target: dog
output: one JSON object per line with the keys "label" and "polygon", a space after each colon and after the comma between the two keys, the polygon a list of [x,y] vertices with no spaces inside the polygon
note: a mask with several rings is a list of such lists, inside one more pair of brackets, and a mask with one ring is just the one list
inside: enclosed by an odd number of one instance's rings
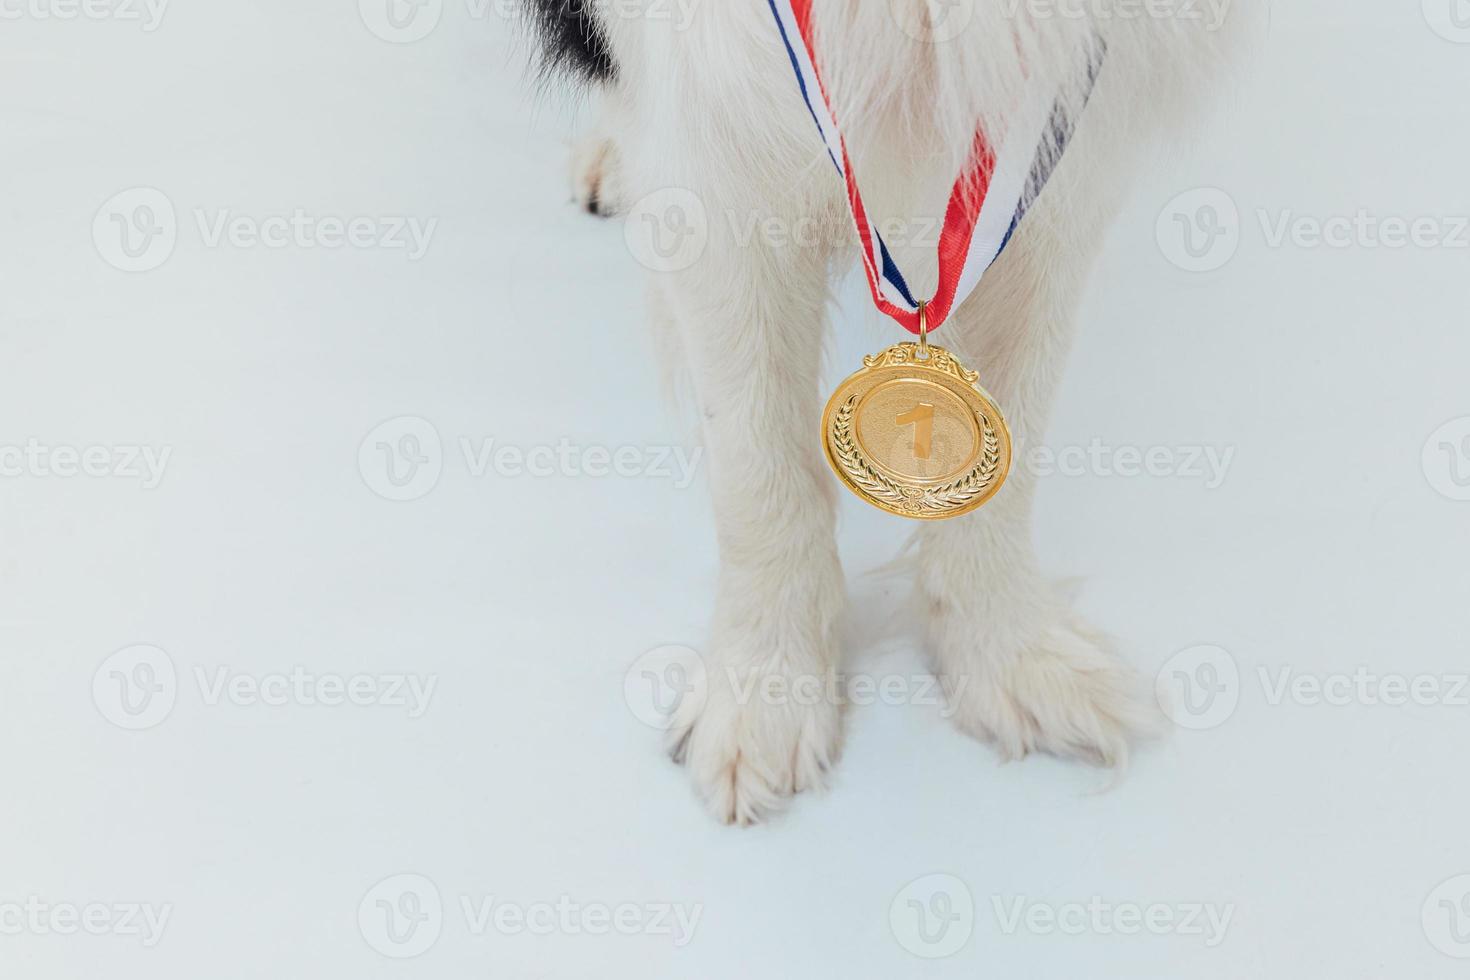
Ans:
{"label": "dog", "polygon": [[[846,593],[835,538],[835,489],[820,452],[818,378],[831,284],[857,256],[844,192],[801,96],[767,0],[535,0],[533,11],[548,71],[571,73],[591,86],[603,108],[594,133],[573,152],[574,194],[587,211],[608,216],[668,187],[695,195],[711,216],[740,215],[821,231],[798,242],[743,235],[722,218],[708,220],[708,243],[697,263],[650,277],[648,317],[694,388],[720,546],[718,593],[706,655],[708,688],[703,699],[686,699],[673,715],[669,746],[717,820],[746,826],[768,818],[796,794],[822,785],[842,742],[839,698],[750,698],[749,691],[798,689],[804,678],[833,691],[838,661],[836,630]],[[974,133],[1005,127],[1008,112],[1036,90],[1054,92],[1076,135],[1005,252],[943,327],[943,343],[980,372],[1021,441],[1040,442],[1072,339],[1076,307],[1104,232],[1141,161],[1200,114],[1241,36],[1244,16],[1225,0],[815,0],[815,42],[827,91],[871,209],[888,216],[935,215],[973,150]],[[1137,676],[1044,578],[1030,540],[1034,476],[1020,470],[977,514],[918,528],[913,561],[929,652],[959,729],[991,743],[1007,760],[1043,751],[1107,767],[1124,766],[1132,743],[1153,730],[1158,712]],[[901,250],[903,268],[934,277],[934,242]],[[1088,92],[1077,85],[1079,60],[1100,64]]]}

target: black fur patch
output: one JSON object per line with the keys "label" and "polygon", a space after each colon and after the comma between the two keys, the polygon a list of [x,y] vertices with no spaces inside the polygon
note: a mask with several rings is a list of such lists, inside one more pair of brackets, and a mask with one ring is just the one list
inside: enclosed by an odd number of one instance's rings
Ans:
{"label": "black fur patch", "polygon": [[550,73],[566,73],[590,81],[606,81],[616,77],[616,68],[607,41],[591,10],[594,0],[526,0],[531,5],[533,22],[541,39],[544,70]]}

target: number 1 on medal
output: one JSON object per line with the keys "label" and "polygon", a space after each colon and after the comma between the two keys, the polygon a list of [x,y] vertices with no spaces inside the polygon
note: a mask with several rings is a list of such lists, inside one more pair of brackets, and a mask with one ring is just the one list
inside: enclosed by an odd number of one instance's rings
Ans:
{"label": "number 1 on medal", "polygon": [[913,452],[916,460],[927,460],[931,458],[933,421],[935,410],[933,405],[921,402],[912,411],[899,416],[895,421],[898,426],[914,426],[914,435]]}

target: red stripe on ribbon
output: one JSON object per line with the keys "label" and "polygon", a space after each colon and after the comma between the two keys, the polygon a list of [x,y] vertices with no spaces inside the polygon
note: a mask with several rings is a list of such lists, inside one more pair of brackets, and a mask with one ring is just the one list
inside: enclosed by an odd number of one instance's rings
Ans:
{"label": "red stripe on ribbon", "polygon": [[[952,193],[946,212],[945,220],[938,247],[939,281],[937,292],[928,307],[933,319],[932,327],[944,322],[952,311],[960,279],[967,260],[978,218],[988,194],[996,163],[995,153],[982,133],[976,133],[971,153],[971,161]],[[911,329],[917,332],[917,323]]]}
{"label": "red stripe on ribbon", "polygon": [[[927,329],[936,330],[950,315],[981,211],[989,191],[996,164],[995,152],[982,132],[976,132],[970,160],[950,195],[938,245],[938,285],[934,297],[926,306]],[[854,173],[844,137],[839,133],[849,203],[860,242],[865,273],[875,305],[911,333],[920,333],[919,313],[893,304],[883,294],[881,268],[876,241]],[[815,73],[821,96],[835,122],[836,116],[818,65],[814,37],[811,0],[790,0],[790,6]]]}

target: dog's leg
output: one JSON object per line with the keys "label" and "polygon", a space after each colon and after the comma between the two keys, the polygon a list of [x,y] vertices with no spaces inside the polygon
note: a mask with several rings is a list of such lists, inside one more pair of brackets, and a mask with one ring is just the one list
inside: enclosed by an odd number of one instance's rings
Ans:
{"label": "dog's leg", "polygon": [[626,97],[617,81],[602,82],[598,101],[597,118],[591,130],[573,144],[571,156],[571,181],[574,200],[579,207],[593,215],[607,217],[622,213],[628,204],[622,172],[623,160],[620,141],[628,131]]}
{"label": "dog's leg", "polygon": [[[922,528],[920,589],[927,613],[930,642],[960,729],[994,743],[1005,758],[1018,758],[1037,750],[1118,767],[1126,762],[1130,738],[1153,727],[1154,719],[1134,674],[1115,657],[1102,637],[1081,622],[1041,573],[1030,536],[1034,478],[1019,459],[1002,491],[975,515]],[[1056,386],[1071,344],[1075,306],[1102,227],[1101,215],[1090,221],[1070,210],[1065,221],[1055,207],[1030,219],[1010,251],[993,267],[977,294],[961,308],[936,339],[961,353],[1002,407],[1020,446],[1035,446],[1043,437]]]}
{"label": "dog's leg", "polygon": [[711,812],[725,823],[751,824],[780,806],[789,795],[819,785],[838,750],[840,731],[834,629],[845,596],[835,542],[833,496],[820,454],[817,380],[826,290],[827,249],[807,243],[777,249],[755,237],[745,242],[711,204],[710,242],[696,268],[656,280],[662,305],[677,325],[700,413],[720,551],[720,573],[711,635],[704,653],[707,682],[703,697],[687,699],[670,730],[670,754],[686,766]]}

